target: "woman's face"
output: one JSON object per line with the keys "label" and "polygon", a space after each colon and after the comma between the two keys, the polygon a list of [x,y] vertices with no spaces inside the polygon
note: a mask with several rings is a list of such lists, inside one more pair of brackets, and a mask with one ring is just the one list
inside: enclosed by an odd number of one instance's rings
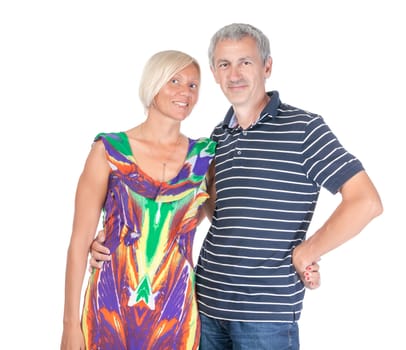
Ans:
{"label": "woman's face", "polygon": [[181,121],[185,119],[192,111],[198,99],[200,83],[200,74],[198,68],[193,64],[191,64],[177,73],[164,85],[154,99],[154,102],[152,103],[150,112],[155,111],[168,117]]}

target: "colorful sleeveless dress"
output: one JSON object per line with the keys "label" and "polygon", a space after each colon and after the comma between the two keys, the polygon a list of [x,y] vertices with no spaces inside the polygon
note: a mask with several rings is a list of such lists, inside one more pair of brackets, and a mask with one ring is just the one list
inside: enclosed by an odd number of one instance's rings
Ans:
{"label": "colorful sleeveless dress", "polygon": [[101,139],[105,146],[107,160],[111,168],[107,194],[103,210],[103,222],[106,235],[105,245],[109,248],[112,255],[112,260],[104,263],[102,269],[95,269],[90,276],[84,299],[82,318],[82,326],[87,349],[98,350],[163,350],[199,349],[200,328],[194,284],[195,282],[192,252],[192,246],[198,219],[197,215],[199,208],[208,197],[206,190],[205,175],[214,155],[216,143],[207,138],[189,139],[189,147],[183,167],[176,177],[167,182],[160,182],[151,178],[138,167],[132,152],[127,135],[123,132],[106,134],[102,133],[97,135],[95,140]]}

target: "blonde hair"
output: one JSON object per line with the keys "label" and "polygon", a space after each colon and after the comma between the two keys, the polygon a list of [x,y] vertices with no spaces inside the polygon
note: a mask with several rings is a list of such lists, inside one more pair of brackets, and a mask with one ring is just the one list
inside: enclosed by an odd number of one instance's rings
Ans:
{"label": "blonde hair", "polygon": [[183,52],[175,50],[165,50],[157,53],[150,57],[145,66],[142,74],[139,89],[139,97],[146,111],[151,105],[155,97],[163,86],[175,75],[189,65],[194,64],[198,70],[200,77],[200,66],[196,59]]}

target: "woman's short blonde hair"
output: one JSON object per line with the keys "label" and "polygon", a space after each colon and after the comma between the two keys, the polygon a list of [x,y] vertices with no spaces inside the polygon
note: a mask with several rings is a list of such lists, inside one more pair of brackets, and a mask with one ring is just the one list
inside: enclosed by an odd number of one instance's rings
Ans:
{"label": "woman's short blonde hair", "polygon": [[191,64],[193,64],[197,67],[200,77],[200,66],[196,59],[183,52],[175,50],[168,50],[164,51],[161,51],[155,54],[147,61],[142,74],[139,89],[139,97],[146,111],[152,104],[155,97],[163,86],[176,74]]}

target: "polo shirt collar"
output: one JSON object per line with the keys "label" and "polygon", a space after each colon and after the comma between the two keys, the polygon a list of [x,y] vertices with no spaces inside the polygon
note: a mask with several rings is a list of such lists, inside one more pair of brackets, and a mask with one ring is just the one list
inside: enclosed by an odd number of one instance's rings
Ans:
{"label": "polo shirt collar", "polygon": [[[266,93],[270,98],[270,100],[261,113],[259,117],[253,125],[259,122],[257,121],[263,120],[266,116],[271,118],[277,116],[277,111],[279,107],[280,103],[279,95],[278,91],[274,90]],[[232,130],[238,127],[238,123],[235,115],[233,107],[231,106],[226,115],[223,121],[222,128]]]}

